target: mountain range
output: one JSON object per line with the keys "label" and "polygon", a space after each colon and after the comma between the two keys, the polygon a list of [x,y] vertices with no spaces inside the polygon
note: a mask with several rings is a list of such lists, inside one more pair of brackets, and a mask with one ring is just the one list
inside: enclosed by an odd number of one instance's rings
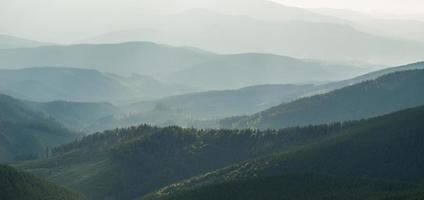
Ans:
{"label": "mountain range", "polygon": [[[424,164],[419,157],[423,150],[421,142],[423,138],[421,120],[424,113],[424,107],[419,107],[398,112],[388,115],[368,120],[364,120],[336,135],[309,145],[244,162],[177,183],[164,188],[144,199],[207,199],[211,197],[226,199],[260,199],[264,195],[270,199],[279,199],[283,196],[289,199],[331,198],[342,199],[420,199],[423,195],[421,185],[424,175],[420,170]],[[249,196],[245,193],[236,191],[249,191]],[[285,185],[289,188],[279,187]],[[275,191],[270,190],[275,187]]]}
{"label": "mountain range", "polygon": [[[212,8],[187,10],[180,13],[160,16],[154,16],[155,20],[140,21],[139,29],[125,30],[103,34],[83,41],[89,43],[103,43],[133,41],[149,41],[179,46],[193,46],[215,52],[227,54],[236,54],[248,52],[258,52],[284,55],[299,58],[305,58],[350,63],[362,62],[383,65],[398,65],[406,63],[416,62],[422,59],[422,41],[418,41],[396,37],[389,34],[373,34],[381,31],[362,31],[358,27],[364,27],[353,22],[329,16],[332,20],[319,20],[310,16],[305,18],[303,14],[297,15],[290,11],[300,9],[285,7],[276,3],[271,4],[276,5],[274,9],[269,7],[262,10],[259,6],[255,11],[217,11]],[[278,16],[278,11],[281,7],[281,15],[293,16],[287,18]],[[263,17],[268,10],[272,10],[270,16]],[[242,5],[237,4],[233,7],[244,7],[244,1]],[[393,32],[398,29],[393,29],[394,31],[384,31],[384,33]],[[265,1],[257,1],[253,4],[262,3]],[[403,54],[405,50],[409,54]]]}
{"label": "mountain range", "polygon": [[[185,86],[199,90],[222,89],[233,89],[261,84],[282,84],[296,82],[301,82],[341,80],[355,76],[369,71],[369,69],[349,65],[331,64],[325,64],[318,62],[301,60],[283,56],[254,53],[250,54],[228,55],[215,54],[191,48],[166,46],[147,42],[129,42],[131,43],[88,45],[53,46],[33,48],[13,49],[6,49],[0,50],[0,67],[11,69],[34,67],[52,66],[95,69],[104,73],[112,73],[122,76],[128,76],[132,74],[148,75],[169,85],[173,85],[177,83],[176,87]],[[222,77],[218,79],[214,76],[205,76],[210,74]],[[219,70],[226,70],[227,74],[220,73]],[[255,80],[250,77],[256,75]],[[311,75],[303,77],[306,73]]]}
{"label": "mountain range", "polygon": [[62,100],[60,101],[89,102],[109,102],[119,104],[124,104],[137,102],[143,100],[149,100],[172,95],[180,94],[195,90],[182,86],[165,84],[148,76],[143,76],[134,74],[129,77],[107,73],[103,73],[96,70],[85,69],[64,67],[34,67],[36,68],[13,69],[0,69],[0,92],[13,96],[17,98],[41,102]]}
{"label": "mountain range", "polygon": [[8,35],[0,35],[0,49],[22,48],[36,47],[53,45],[53,43],[48,43],[35,41],[27,39],[20,38]]}
{"label": "mountain range", "polygon": [[[374,195],[378,197],[404,195],[419,189],[419,184],[424,178],[421,168],[423,164],[419,158],[422,152],[422,123],[423,107],[417,107],[380,117],[361,121],[265,131],[253,130],[208,130],[182,129],[177,127],[157,128],[144,125],[137,127],[115,130],[89,136],[77,141],[54,149],[53,154],[49,159],[19,163],[16,166],[59,184],[67,186],[81,192],[91,199],[132,199],[143,196],[148,199],[186,199],[184,195],[191,198],[199,193],[204,194],[201,199],[211,196],[239,199],[242,193],[223,193],[233,189],[238,182],[240,187],[247,187],[251,185],[279,183],[292,185],[293,190],[287,190],[286,196],[293,197],[303,188],[313,188],[322,187],[327,191],[331,191],[340,198],[357,199],[363,195],[368,197]],[[263,186],[251,191],[254,199],[269,187]],[[313,193],[303,193],[303,199],[308,199],[306,195],[326,195],[314,189]],[[404,169],[402,174],[399,169]]]}
{"label": "mountain range", "polygon": [[295,126],[301,126],[326,123],[337,121],[347,121],[373,117],[385,114],[399,110],[424,104],[424,98],[421,93],[421,87],[424,82],[424,70],[413,70],[407,71],[397,72],[383,76],[374,80],[367,81],[340,89],[327,93],[304,98],[285,104],[277,106],[247,117],[236,117],[221,121],[223,127],[234,128],[281,128]]}

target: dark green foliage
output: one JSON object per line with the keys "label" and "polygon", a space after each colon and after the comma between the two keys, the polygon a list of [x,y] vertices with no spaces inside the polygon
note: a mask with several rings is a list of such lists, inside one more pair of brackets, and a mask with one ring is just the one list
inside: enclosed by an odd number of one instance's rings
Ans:
{"label": "dark green foliage", "polygon": [[310,174],[287,174],[272,177],[256,178],[210,185],[194,190],[188,190],[167,196],[159,197],[148,196],[141,199],[146,200],[158,199],[156,200],[282,200],[308,200],[313,199],[317,200],[332,199],[355,200],[361,200],[365,199],[370,200],[393,198],[416,189],[416,185],[402,183],[360,178],[340,177],[326,176]]}
{"label": "dark green foliage", "polygon": [[386,75],[375,80],[368,81],[347,87],[325,94],[300,99],[290,103],[274,107],[249,117],[244,117],[222,121],[222,126],[232,128],[244,128],[248,127],[255,128],[280,128],[293,126],[328,123],[335,121],[347,121],[373,117],[424,104],[424,94],[421,89],[424,84],[424,70],[410,70]]}
{"label": "dark green foliage", "polygon": [[[160,194],[175,194],[179,192],[204,186],[249,179],[256,177],[278,176],[283,173],[308,173],[341,176],[386,179],[418,184],[424,181],[424,163],[421,157],[424,152],[424,127],[422,121],[424,117],[424,107],[419,107],[376,118],[362,121],[276,130],[207,130],[185,129],[177,127],[158,128],[145,125],[124,129],[118,129],[88,136],[80,140],[54,149],[52,158],[41,161],[23,163],[18,166],[57,183],[65,185],[83,193],[91,199],[131,199],[142,196],[167,185],[164,189],[160,190]],[[374,195],[387,190],[368,191],[363,188],[363,195]],[[401,191],[398,195],[414,195],[411,193]],[[350,192],[340,190],[340,195],[346,195]]]}
{"label": "dark green foliage", "polygon": [[0,199],[3,200],[82,200],[86,198],[82,195],[77,193],[42,180],[31,175],[27,173],[18,171],[16,169],[6,166],[0,165]]}
{"label": "dark green foliage", "polygon": [[177,127],[158,128],[145,125],[131,128],[114,130],[88,136],[80,140],[54,149],[52,158],[42,161],[25,163],[20,166],[57,183],[65,185],[82,192],[92,199],[103,199],[107,197],[114,199],[130,199],[140,196],[177,181],[181,180],[266,154],[280,151],[284,151],[314,142],[335,135],[353,125],[355,123],[336,123],[327,125],[281,130],[269,130],[265,131],[249,130],[207,130],[185,129]]}
{"label": "dark green foliage", "polygon": [[4,95],[0,95],[0,162],[13,159],[16,156],[32,154],[30,155],[37,155],[44,154],[45,148],[60,145],[74,140],[77,136],[75,133],[71,132],[54,120],[40,113],[34,111],[23,102]]}
{"label": "dark green foliage", "polygon": [[286,152],[259,158],[221,169],[204,176],[193,178],[165,188],[156,194],[171,194],[180,191],[228,181],[242,180],[248,178],[274,176],[284,173],[308,173],[383,179],[419,184],[424,182],[424,161],[422,157],[424,150],[424,107],[419,107],[402,111],[385,116],[363,121],[343,131],[344,133],[326,139],[319,142]]}

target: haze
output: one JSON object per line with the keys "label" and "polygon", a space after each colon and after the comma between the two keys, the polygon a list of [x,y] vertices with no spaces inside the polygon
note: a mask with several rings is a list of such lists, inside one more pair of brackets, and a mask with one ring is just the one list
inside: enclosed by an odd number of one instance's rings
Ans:
{"label": "haze", "polygon": [[[63,43],[73,43],[102,33],[130,29],[138,28],[140,21],[147,18],[154,22],[152,15],[176,13],[195,8],[203,8],[219,10],[223,9],[228,10],[229,5],[233,2],[242,3],[251,1],[242,1],[178,0],[143,0],[139,1],[135,0],[123,0],[117,1],[105,0],[2,0],[0,2],[0,33],[6,34],[38,40],[50,42]],[[424,9],[424,2],[419,0],[392,0],[388,1],[382,0],[351,0],[347,1],[329,0],[305,0],[301,1],[287,0],[277,0],[286,5],[313,8],[326,8],[349,9],[360,11],[376,11],[380,13],[396,14],[400,18],[413,18],[419,20],[423,19],[420,15]],[[256,8],[250,8],[254,13]]]}

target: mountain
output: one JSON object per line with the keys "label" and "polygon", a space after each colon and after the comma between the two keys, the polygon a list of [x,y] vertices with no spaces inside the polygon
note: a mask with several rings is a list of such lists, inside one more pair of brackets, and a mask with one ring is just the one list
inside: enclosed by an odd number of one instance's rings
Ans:
{"label": "mountain", "polygon": [[196,64],[210,58],[210,54],[204,54],[185,48],[174,47],[146,42],[130,42],[119,44],[105,44],[93,45],[87,44],[64,46],[54,46],[24,49],[10,49],[0,50],[0,57],[1,59],[0,66],[11,68],[50,66],[63,66],[79,68],[87,68],[122,75],[129,75],[135,73],[148,75],[173,72],[182,69],[186,66]]}
{"label": "mountain", "polygon": [[62,67],[35,67],[37,68],[13,69],[0,69],[0,91],[4,93],[18,98],[36,101],[54,101],[58,100],[84,102],[102,102],[125,103],[131,103],[143,100],[148,100],[166,96],[170,94],[180,94],[185,91],[182,86],[180,90],[176,87],[166,85],[147,76],[138,76],[134,75],[128,78],[119,76],[112,74],[106,74],[95,70],[74,68]]}
{"label": "mountain", "polygon": [[367,81],[340,89],[324,94],[299,99],[290,103],[280,105],[248,117],[237,117],[229,119],[225,119],[221,121],[222,126],[236,128],[234,127],[243,128],[250,127],[266,129],[269,128],[280,128],[292,126],[301,126],[315,124],[327,123],[337,121],[347,121],[373,117],[385,114],[407,108],[417,106],[424,104],[424,97],[421,92],[424,81],[424,70],[410,70],[389,74],[376,79]]}
{"label": "mountain", "polygon": [[[112,73],[127,77],[131,74],[139,74],[148,75],[165,82],[168,87],[178,92],[181,84],[197,91],[211,89],[233,89],[253,85],[274,83],[278,84],[296,82],[306,82],[336,80],[346,79],[365,72],[369,70],[346,65],[332,65],[315,62],[299,60],[283,56],[262,54],[219,55],[185,47],[174,47],[145,42],[129,42],[131,43],[113,44],[89,45],[54,46],[25,49],[12,49],[0,50],[0,66],[14,69],[25,67],[54,66],[66,66],[95,69],[104,72]],[[125,80],[112,76],[114,80],[119,81],[123,84],[134,82],[134,79],[143,79],[149,81],[140,76],[130,77]],[[113,95],[118,99],[125,94],[125,90],[118,89],[124,94]],[[146,95],[154,94],[154,92],[147,90]],[[226,70],[229,74],[222,73],[218,70]],[[306,74],[315,74],[310,76],[302,77]],[[94,95],[97,99],[103,96],[99,95]],[[155,86],[159,89],[163,86]],[[206,76],[208,74],[215,76]]]}
{"label": "mountain", "polygon": [[252,114],[273,106],[296,99],[308,92],[314,90],[315,86],[313,85],[259,85],[232,90],[210,91],[187,94],[167,97],[153,101],[149,101],[133,104],[126,108],[127,110],[143,112],[147,111],[160,104],[167,106],[174,109],[180,109],[188,113],[194,118],[199,119],[214,119],[221,118],[225,116],[243,115],[251,113]]}
{"label": "mountain", "polygon": [[41,42],[25,39],[20,38],[7,35],[0,35],[0,49],[20,48],[27,48],[43,46],[53,45],[53,44]]}
{"label": "mountain", "polygon": [[124,113],[129,113],[128,115],[112,116],[106,116],[93,123],[87,128],[92,132],[120,127],[126,127],[144,123],[160,126],[178,125],[185,127],[214,128],[219,126],[216,122],[217,119],[241,115],[248,115],[256,113],[278,105],[316,94],[321,94],[366,81],[372,80],[391,73],[396,72],[418,69],[424,69],[423,63],[416,63],[402,66],[383,69],[350,79],[315,85],[260,85],[233,90],[211,91],[192,93],[168,97],[152,101],[145,101],[127,106],[120,107]]}
{"label": "mountain", "polygon": [[116,115],[120,116],[123,112],[120,108],[113,105],[109,103],[91,103],[69,102],[62,101],[44,102],[38,102],[22,101],[28,108],[35,112],[40,113],[53,119],[64,125],[67,128],[74,131],[89,134],[93,132],[89,127],[98,120],[107,117]]}
{"label": "mountain", "polygon": [[34,176],[24,172],[19,171],[13,168],[6,166],[0,165],[0,199],[15,200],[21,200],[25,199],[40,200],[82,200],[87,199],[82,195],[77,193],[56,185],[40,179]]}
{"label": "mountain", "polygon": [[321,64],[316,62],[310,62],[277,55],[267,54],[250,53],[246,54],[227,55],[202,63],[190,68],[173,74],[169,79],[181,84],[189,82],[192,85],[200,85],[207,89],[220,90],[229,88],[234,89],[252,85],[273,84],[277,84],[302,83],[314,81],[320,82],[327,81],[334,81],[352,77],[366,72],[368,70],[350,66]]}
{"label": "mountain", "polygon": [[323,15],[332,16],[337,18],[346,20],[352,26],[362,31],[377,35],[380,35],[385,37],[396,38],[415,41],[422,42],[424,41],[423,32],[424,34],[424,21],[419,21],[417,17],[414,21],[413,18],[409,19],[397,19],[394,17],[374,17],[370,15],[364,13],[348,10],[332,9],[324,8],[322,9],[313,9],[312,11]]}
{"label": "mountain", "polygon": [[[286,195],[293,199],[293,195],[300,195],[304,200],[306,194],[315,195],[313,199],[329,198],[333,195],[345,195],[345,199],[361,199],[382,195],[386,192],[395,192],[394,197],[385,199],[419,199],[418,194],[422,197],[422,193],[408,193],[415,190],[393,185],[369,182],[364,184],[357,183],[366,179],[373,179],[406,183],[415,185],[415,189],[420,189],[420,184],[424,179],[424,175],[421,170],[424,165],[423,161],[420,157],[424,149],[422,144],[424,127],[421,120],[424,116],[424,106],[401,111],[384,116],[360,121],[337,134],[311,144],[244,162],[177,183],[171,185],[151,194],[149,199],[169,199],[173,196],[181,194],[191,198],[203,193],[200,199],[204,199],[208,196],[222,196],[228,199],[238,199],[247,193],[257,195],[279,186],[271,183],[291,184],[287,190]],[[329,181],[328,177],[313,176],[312,174],[320,174],[341,177]],[[241,189],[249,189],[244,193],[236,190]],[[348,181],[350,176],[356,180]],[[305,188],[310,188],[309,192],[305,192]],[[398,194],[399,190],[407,193]],[[268,194],[279,194],[275,191]],[[355,196],[366,194],[366,197]],[[303,173],[308,176],[298,176]],[[321,187],[323,191],[316,191]],[[320,193],[327,191],[331,193]],[[261,198],[249,198],[253,199],[263,199]],[[303,194],[298,193],[303,190]],[[282,199],[273,197],[272,199]],[[352,191],[353,187],[356,192]]]}
{"label": "mountain", "polygon": [[341,81],[337,81],[329,83],[319,86],[319,91],[323,92],[325,91],[329,91],[342,88],[348,86],[375,79],[388,74],[398,72],[411,70],[424,69],[424,62],[416,62],[418,63],[414,63],[395,67],[391,67],[371,72],[354,78]]}
{"label": "mountain", "polygon": [[162,98],[169,96],[195,92],[199,90],[199,88],[187,86],[183,84],[169,84],[162,81],[157,80],[147,75],[133,74],[129,76],[124,76],[108,73],[107,75],[117,81],[124,86],[131,89],[137,96],[143,97],[144,100],[148,100]]}
{"label": "mountain", "polygon": [[[375,64],[396,65],[422,60],[423,42],[413,41],[379,36],[358,30],[342,20],[314,20],[310,17],[306,20],[302,17],[294,17],[290,20],[281,20],[276,17],[257,17],[252,15],[266,12],[259,8],[255,9],[256,13],[246,12],[215,11],[211,8],[209,10],[199,9],[190,10],[176,14],[155,17],[155,21],[140,21],[139,30],[121,31],[117,33],[109,33],[101,38],[92,40],[99,42],[149,41],[179,46],[193,46],[215,52],[227,54],[238,54],[248,52],[258,52],[282,55],[299,58],[307,58],[331,61],[348,62],[357,61]],[[282,11],[283,15],[289,13]],[[274,14],[278,16],[278,12],[273,12]]]}
{"label": "mountain", "polygon": [[4,95],[0,95],[0,146],[0,162],[2,162],[13,159],[32,159],[46,154],[46,149],[69,142],[77,138],[78,134],[70,131],[57,121],[31,109],[23,102]]}
{"label": "mountain", "polygon": [[217,127],[215,120],[236,115],[243,115],[252,114],[282,103],[296,99],[315,90],[316,86],[312,85],[259,85],[233,90],[211,91],[185,94],[167,97],[152,101],[145,101],[127,106],[119,107],[122,113],[127,113],[127,115],[106,116],[98,120],[88,127],[92,132],[102,130],[112,129],[118,127],[125,127],[132,126],[144,123],[160,126],[178,125],[185,127]]}
{"label": "mountain", "polygon": [[273,152],[287,150],[322,140],[332,135],[336,135],[352,124],[335,124],[304,128],[296,128],[277,131],[237,130],[219,130],[209,129],[205,130],[185,129],[174,127],[157,128],[144,125],[136,127],[106,131],[102,134],[94,134],[69,144],[54,149],[51,157],[42,160],[19,163],[16,166],[61,185],[69,187],[84,194],[91,199],[133,199],[175,182],[210,171]]}
{"label": "mountain", "polygon": [[[132,199],[143,196],[164,198],[181,192],[219,184],[230,184],[230,191],[234,181],[247,181],[258,178],[277,177],[277,181],[292,181],[278,178],[283,173],[297,180],[296,188],[317,188],[312,184],[329,183],[321,186],[328,191],[335,182],[345,184],[333,188],[337,195],[347,195],[361,185],[360,191],[362,195],[382,195],[386,192],[395,195],[417,189],[424,178],[422,171],[423,163],[420,158],[424,146],[421,144],[423,127],[421,121],[424,114],[424,107],[419,107],[372,119],[352,122],[293,128],[280,130],[207,130],[183,129],[176,127],[156,128],[145,125],[130,128],[114,130],[88,136],[80,140],[54,149],[51,158],[42,160],[17,163],[16,166],[59,184],[67,186],[83,193],[91,199]],[[296,176],[296,174],[316,174],[319,176]]]}

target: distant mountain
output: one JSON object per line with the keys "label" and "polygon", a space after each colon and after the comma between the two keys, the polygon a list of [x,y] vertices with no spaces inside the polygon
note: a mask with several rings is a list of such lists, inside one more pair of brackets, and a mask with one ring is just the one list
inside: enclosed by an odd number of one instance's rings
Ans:
{"label": "distant mountain", "polygon": [[95,70],[78,69],[74,68],[46,67],[42,67],[38,68],[31,68],[15,70],[0,70],[0,83],[5,93],[13,95],[20,98],[37,101],[51,101],[56,100],[79,101],[91,102],[104,101],[117,101],[127,99],[135,98],[129,89],[123,86],[116,81]]}
{"label": "distant mountain", "polygon": [[194,65],[209,59],[211,55],[207,54],[203,54],[186,48],[180,48],[146,42],[130,42],[119,44],[109,44],[91,45],[87,44],[66,46],[54,46],[24,49],[10,49],[0,50],[0,66],[10,68],[36,67],[45,66],[62,66],[91,69],[122,75],[130,75],[134,73],[149,75],[165,73],[169,73],[183,69],[188,66]]}
{"label": "distant mountain", "polygon": [[134,104],[123,109],[134,112],[144,112],[154,108],[157,105],[163,105],[173,109],[179,109],[189,113],[190,116],[197,119],[216,119],[224,116],[245,115],[243,114],[255,113],[273,106],[296,99],[305,94],[314,90],[315,86],[311,84],[309,85],[259,85],[233,90],[211,91],[201,92],[167,97],[159,100],[142,102]]}
{"label": "distant mountain", "polygon": [[[193,46],[220,53],[231,54],[250,52],[259,52],[283,55],[299,58],[310,58],[323,60],[347,62],[358,61],[376,64],[398,65],[404,63],[410,63],[423,59],[423,42],[412,41],[380,36],[361,31],[351,26],[349,21],[328,17],[334,20],[315,20],[311,17],[303,17],[304,15],[291,14],[292,9],[279,11],[279,4],[269,3],[276,6],[275,9],[257,7],[252,13],[252,8],[247,8],[243,5],[232,6],[231,8],[245,7],[244,11],[217,11],[212,8],[191,10],[178,14],[155,17],[154,22],[140,22],[140,29],[136,30],[122,31],[115,33],[109,33],[99,38],[90,41],[97,42],[149,41],[179,46]],[[278,15],[287,15],[291,17],[281,19]],[[265,15],[269,9],[273,11]],[[263,3],[266,1],[256,1],[257,2]]]}
{"label": "distant mountain", "polygon": [[169,96],[182,94],[194,92],[199,90],[199,88],[187,86],[183,84],[171,84],[160,81],[146,75],[133,74],[130,76],[122,76],[110,73],[106,75],[117,81],[124,86],[132,90],[135,95],[141,97],[145,100],[149,100],[161,98]]}
{"label": "distant mountain", "polygon": [[[61,67],[40,67],[36,68],[16,69],[0,69],[0,91],[6,94],[23,99],[35,101],[53,101],[57,100],[87,102],[101,102],[126,103],[133,103],[142,100],[148,100],[162,97],[174,94],[180,94],[185,91],[184,87],[170,86],[153,79],[147,76],[138,76],[134,75],[128,78],[110,74],[106,74],[95,70]],[[185,89],[189,92],[194,90]]]}
{"label": "distant mountain", "polygon": [[[360,76],[354,77],[355,78],[345,80],[332,82],[325,84],[320,85],[314,90],[315,94],[318,93],[325,93],[336,89],[340,89],[344,87],[349,86],[363,82],[376,79],[380,77],[391,73],[405,71],[411,70],[424,69],[424,62],[416,62],[418,63],[414,63],[395,67],[384,68],[384,69],[374,71]],[[310,94],[311,95],[314,93]]]}
{"label": "distant mountain", "polygon": [[185,70],[173,74],[169,79],[181,84],[189,82],[192,85],[200,85],[205,88],[219,90],[230,88],[234,89],[252,85],[271,84],[277,84],[302,83],[314,81],[320,82],[325,81],[332,81],[350,78],[364,73],[368,70],[350,66],[321,64],[316,62],[309,62],[287,57],[269,54],[259,54],[251,53],[247,54],[225,55],[202,63]]}
{"label": "distant mountain", "polygon": [[56,146],[72,141],[79,136],[75,133],[70,131],[55,120],[41,113],[35,111],[28,107],[25,102],[4,95],[0,95],[0,146],[0,162],[13,159],[24,159],[35,158],[39,156],[45,156],[46,152],[46,148],[50,148]]}
{"label": "distant mountain", "polygon": [[[25,67],[54,66],[67,66],[93,69],[125,76],[136,74],[149,75],[166,83],[174,91],[217,89],[232,89],[261,84],[279,84],[295,82],[312,82],[317,81],[340,80],[352,77],[366,72],[369,70],[346,65],[331,65],[314,62],[299,60],[287,57],[268,54],[258,54],[220,55],[185,47],[174,47],[145,42],[130,42],[132,43],[92,45],[54,46],[25,49],[12,49],[0,50],[0,66],[14,69]],[[136,78],[149,81],[142,77],[137,76],[128,78],[122,82],[122,78],[113,78],[123,84],[134,82]],[[154,91],[147,91],[146,95],[153,95]],[[115,98],[119,99],[123,94],[118,94]],[[156,88],[160,89],[162,86],[156,84]],[[118,89],[122,93],[126,90]],[[102,95],[95,95],[98,99]],[[304,78],[305,74],[311,74]],[[189,86],[184,87],[179,85]]]}
{"label": "distant mountain", "polygon": [[[423,195],[422,191],[417,193],[420,188],[419,184],[424,180],[424,174],[421,169],[424,165],[421,155],[424,149],[422,144],[424,127],[422,121],[424,114],[424,107],[409,109],[373,119],[357,122],[339,133],[312,144],[262,157],[230,166],[181,182],[177,182],[154,193],[148,199],[208,199],[205,197],[217,197],[217,199],[241,199],[244,195],[249,194],[247,199],[257,200],[262,199],[263,195],[270,195],[268,199],[280,199],[284,196],[288,199],[318,199],[322,198],[351,199],[404,199],[420,199]],[[278,187],[287,183],[287,187],[280,188],[287,193],[279,193]],[[313,175],[320,174],[340,177],[331,178]],[[364,178],[376,179],[381,181],[368,182]],[[267,186],[276,189],[270,192]],[[348,177],[357,177],[350,181]],[[351,191],[354,187],[355,192]]]}
{"label": "distant mountain", "polygon": [[88,132],[102,131],[119,127],[127,127],[145,123],[163,127],[164,126],[176,125],[186,127],[212,128],[218,126],[215,120],[236,115],[243,115],[252,114],[280,104],[284,102],[288,102],[299,98],[316,90],[317,86],[313,85],[260,85],[233,90],[211,91],[192,93],[167,97],[152,101],[145,101],[127,106],[123,106],[119,107],[121,115],[106,116],[90,123],[86,128]]}
{"label": "distant mountain", "polygon": [[331,16],[338,18],[346,20],[350,25],[362,31],[377,35],[380,35],[385,37],[396,38],[415,41],[424,42],[424,21],[415,20],[411,19],[397,19],[394,17],[376,17],[363,13],[349,10],[345,10],[322,8],[324,9],[314,9],[310,11],[324,15]]}
{"label": "distant mountain", "polygon": [[7,35],[0,35],[0,49],[20,48],[25,48],[36,47],[52,45],[54,44],[41,42],[25,39],[20,38]]}
{"label": "distant mountain", "polygon": [[211,91],[192,93],[168,97],[152,101],[145,101],[128,106],[120,107],[123,113],[129,113],[129,115],[109,116],[100,119],[87,127],[91,132],[101,130],[112,129],[118,127],[124,127],[146,123],[160,126],[177,125],[185,127],[192,127],[205,128],[220,127],[215,121],[220,118],[253,114],[283,103],[287,103],[305,97],[325,93],[348,86],[375,79],[394,72],[418,69],[424,69],[423,63],[416,63],[407,65],[380,70],[350,79],[323,84],[313,85],[261,85],[233,90]]}
{"label": "distant mountain", "polygon": [[82,195],[38,178],[25,172],[21,172],[11,167],[0,165],[0,199],[9,200],[22,200],[26,199],[39,200],[43,199],[44,200],[85,200],[86,198]]}
{"label": "distant mountain", "polygon": [[119,108],[109,103],[85,103],[73,102],[57,101],[41,103],[37,102],[22,101],[22,103],[35,112],[40,113],[59,122],[65,126],[70,130],[90,134],[92,133],[90,129],[87,128],[93,123],[97,122],[99,119],[124,113]]}
{"label": "distant mountain", "polygon": [[367,81],[340,89],[324,94],[304,98],[285,104],[280,105],[248,117],[238,117],[227,119],[221,121],[222,126],[234,128],[282,128],[292,126],[301,126],[326,123],[337,121],[343,121],[356,120],[378,116],[403,109],[424,104],[424,96],[422,92],[422,86],[424,83],[424,70],[413,70],[394,73],[383,76],[374,80]]}

